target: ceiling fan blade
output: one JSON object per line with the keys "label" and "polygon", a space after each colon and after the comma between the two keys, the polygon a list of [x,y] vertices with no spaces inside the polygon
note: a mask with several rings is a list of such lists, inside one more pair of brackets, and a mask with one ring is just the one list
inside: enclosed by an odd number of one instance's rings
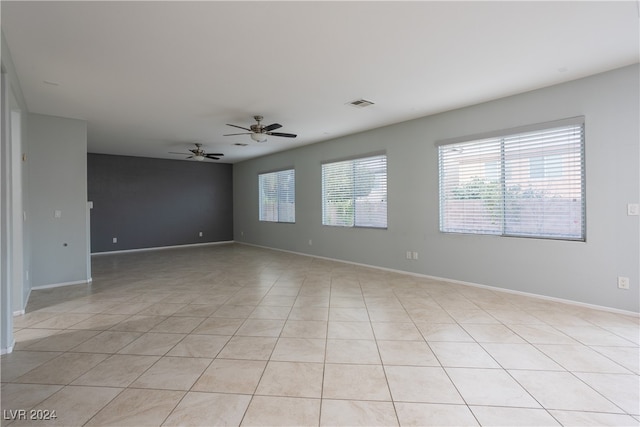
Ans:
{"label": "ceiling fan blade", "polygon": [[194,157],[195,156],[189,156],[185,159],[190,159]]}
{"label": "ceiling fan blade", "polygon": [[218,160],[221,158],[217,157],[208,155],[204,156],[208,159]]}
{"label": "ceiling fan blade", "polygon": [[227,136],[244,135],[249,135],[253,133],[254,132],[244,132],[246,133],[242,133],[226,134],[222,136]]}
{"label": "ceiling fan blade", "polygon": [[222,153],[206,153],[205,156],[217,156],[221,157],[225,155]]}
{"label": "ceiling fan blade", "polygon": [[277,136],[281,137],[294,138],[298,136],[295,134],[286,133],[274,132],[267,132],[267,135]]}
{"label": "ceiling fan blade", "polygon": [[230,124],[226,124],[229,126],[235,127],[241,129],[249,131],[251,131],[251,129],[243,127],[236,125]]}
{"label": "ceiling fan blade", "polygon": [[283,126],[277,123],[273,123],[273,124],[266,126],[263,128],[264,132],[269,132],[278,129],[282,127]]}

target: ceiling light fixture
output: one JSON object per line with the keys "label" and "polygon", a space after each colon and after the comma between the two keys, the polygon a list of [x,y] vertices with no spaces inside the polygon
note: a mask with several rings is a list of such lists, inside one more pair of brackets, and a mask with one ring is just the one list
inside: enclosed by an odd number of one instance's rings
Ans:
{"label": "ceiling light fixture", "polygon": [[206,158],[202,155],[197,154],[199,155],[194,155],[193,158],[194,160],[198,161],[202,161]]}
{"label": "ceiling light fixture", "polygon": [[257,142],[262,142],[266,141],[267,137],[267,135],[263,133],[254,133],[256,132],[250,134],[251,139]]}

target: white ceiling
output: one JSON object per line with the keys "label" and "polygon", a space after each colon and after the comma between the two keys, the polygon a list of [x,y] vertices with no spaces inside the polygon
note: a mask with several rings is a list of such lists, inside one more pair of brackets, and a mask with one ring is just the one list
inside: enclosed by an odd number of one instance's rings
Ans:
{"label": "white ceiling", "polygon": [[[89,152],[178,159],[168,151],[186,151],[195,142],[203,143],[207,151],[225,153],[223,162],[234,163],[238,161],[539,88],[639,62],[639,18],[638,1],[617,2],[550,1],[476,2],[367,2],[269,2],[183,2],[97,2],[1,2],[2,29],[11,52],[29,112],[87,120]],[[223,137],[238,130],[224,124],[251,125],[255,114],[264,115],[264,124],[282,123],[280,132],[297,133],[297,139],[270,137],[266,143],[255,143],[247,136]],[[376,103],[362,110],[347,104],[362,97]],[[245,148],[233,145],[239,142],[250,143]]]}

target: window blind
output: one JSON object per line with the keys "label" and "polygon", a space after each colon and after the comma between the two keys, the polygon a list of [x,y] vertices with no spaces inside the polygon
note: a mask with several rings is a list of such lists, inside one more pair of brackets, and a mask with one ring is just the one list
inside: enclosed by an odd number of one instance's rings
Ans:
{"label": "window blind", "polygon": [[284,222],[291,223],[295,222],[295,169],[259,174],[259,220],[271,222]]}
{"label": "window blind", "polygon": [[322,220],[324,225],[351,227],[387,228],[387,155],[377,155],[368,157],[322,164]]}
{"label": "window blind", "polygon": [[444,232],[488,234],[573,240],[585,240],[585,173],[584,150],[584,123],[580,122],[508,135],[442,145],[439,149],[440,230]]}

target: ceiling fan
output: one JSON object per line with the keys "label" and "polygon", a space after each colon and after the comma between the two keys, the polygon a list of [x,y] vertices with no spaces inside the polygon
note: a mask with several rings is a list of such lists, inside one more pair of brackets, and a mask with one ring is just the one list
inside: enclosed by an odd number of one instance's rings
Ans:
{"label": "ceiling fan", "polygon": [[[188,149],[192,154],[187,157],[187,159],[193,159],[197,161],[202,161],[206,158],[207,159],[219,160],[221,156],[225,155],[221,153],[206,153],[202,148],[202,144],[198,143],[195,143],[196,147],[195,149]],[[170,154],[188,155],[188,153],[184,153],[170,152]]]}
{"label": "ceiling fan", "polygon": [[228,134],[222,136],[249,135],[255,142],[265,142],[268,135],[291,138],[294,138],[298,135],[288,133],[274,132],[272,131],[282,127],[282,125],[276,123],[266,126],[262,125],[263,116],[257,115],[253,117],[257,123],[252,125],[248,128],[231,124],[226,125],[249,131],[248,132]]}

